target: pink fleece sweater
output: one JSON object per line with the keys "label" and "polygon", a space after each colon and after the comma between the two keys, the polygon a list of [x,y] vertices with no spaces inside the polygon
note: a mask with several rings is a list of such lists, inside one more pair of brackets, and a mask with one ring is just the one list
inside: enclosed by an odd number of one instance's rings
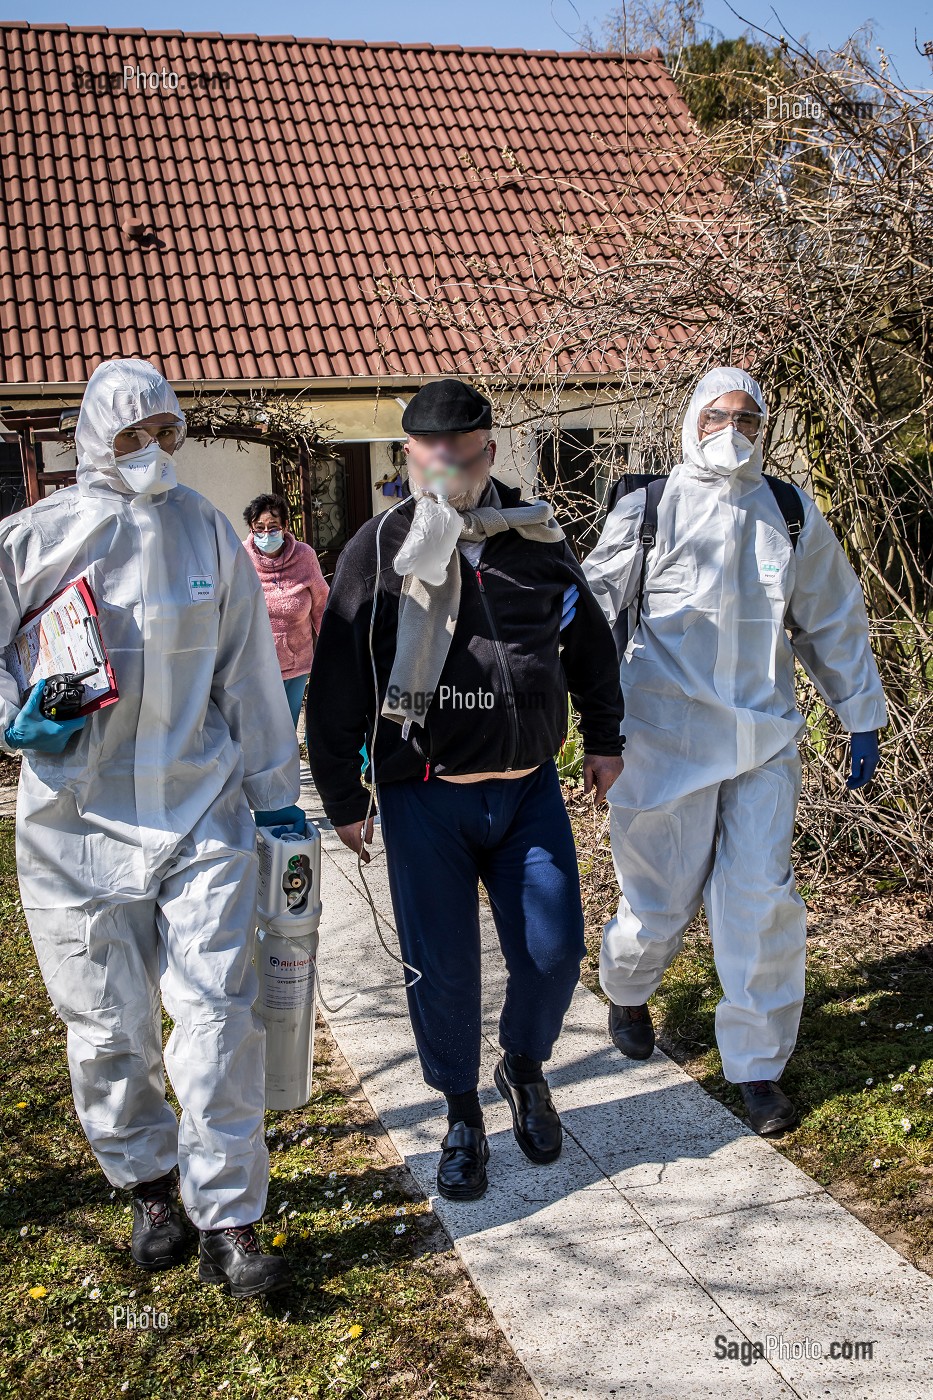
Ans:
{"label": "pink fleece sweater", "polygon": [[255,547],[251,532],[244,543],[260,578],[271,623],[278,658],[284,680],[310,673],[313,651],[313,634],[319,632],[322,615],[329,591],[314,549],[286,531],[284,551],[277,557],[268,557]]}

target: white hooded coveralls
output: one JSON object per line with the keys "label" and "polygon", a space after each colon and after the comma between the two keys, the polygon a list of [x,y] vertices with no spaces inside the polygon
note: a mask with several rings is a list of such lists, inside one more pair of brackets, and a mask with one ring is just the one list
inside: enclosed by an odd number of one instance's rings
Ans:
{"label": "white hooded coveralls", "polygon": [[[812,499],[804,495],[804,524],[794,551],[778,505],[762,474],[761,432],[750,460],[729,476],[705,464],[698,440],[699,411],[724,393],[745,391],[766,411],[758,384],[739,369],[716,369],[703,377],[692,396],[682,431],[683,462],[673,469],[659,506],[657,540],[650,549],[641,624],[631,637],[621,671],[627,741],[624,772],[609,791],[612,850],[621,892],[617,915],[605,926],[600,971],[602,988],[616,1005],[646,1003],[680,948],[685,930],[704,902],[723,995],[716,1012],[716,1032],[726,1078],[732,1082],[779,1078],[795,1044],[804,994],[806,914],[792,877],[791,848],[801,777],[797,741],[804,727],[793,693],[795,656],[850,734],[882,728],[888,720],[859,583],[838,541]],[[643,488],[619,499],[583,569],[610,622],[636,599],[642,556],[638,533],[646,505]]]}
{"label": "white hooded coveralls", "polygon": [[[157,413],[181,414],[175,394],[161,375],[142,360],[117,360],[100,364],[87,385],[77,426],[78,483],[1,522],[0,532],[0,646],[11,640],[22,618],[73,579],[86,578],[99,608],[101,633],[116,675],[120,700],[91,716],[60,756],[24,750],[16,819],[17,864],[23,906],[49,995],[68,1028],[68,1056],[76,1109],[91,1146],[111,1184],[122,1187],[159,1177],[178,1163],[183,1204],[198,1229],[255,1222],[264,1212],[269,1160],[264,1140],[264,1032],[252,1008],[258,985],[252,962],[257,863],[253,809],[275,809],[295,802],[299,792],[299,754],[259,579],[230,522],[199,494],[176,483],[172,466],[153,494],[134,495],[116,470],[111,443],[116,432]],[[159,985],[174,1024],[164,1060],[182,1110],[180,1124],[165,1098]],[[21,707],[15,682],[0,660],[0,734]]]}

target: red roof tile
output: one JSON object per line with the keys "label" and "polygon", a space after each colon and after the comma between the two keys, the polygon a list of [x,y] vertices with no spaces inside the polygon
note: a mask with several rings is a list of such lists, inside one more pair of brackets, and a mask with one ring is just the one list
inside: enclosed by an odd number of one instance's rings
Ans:
{"label": "red roof tile", "polygon": [[[0,51],[0,383],[82,383],[100,357],[151,352],[172,380],[418,376],[486,368],[460,330],[423,322],[414,311],[383,305],[376,288],[387,273],[407,278],[419,295],[461,279],[472,260],[519,267],[541,229],[601,218],[607,192],[623,218],[668,187],[671,176],[650,154],[691,131],[689,113],[658,54],[618,55],[210,34],[1,23]],[[222,88],[143,92],[121,86],[124,65],[148,72],[227,76]],[[503,286],[495,313],[511,324],[523,321],[518,293]],[[603,355],[574,366],[579,374],[604,372],[612,366]],[[85,91],[78,82],[82,72],[102,86],[113,77],[117,91]],[[155,235],[148,247],[132,234],[139,223]]]}

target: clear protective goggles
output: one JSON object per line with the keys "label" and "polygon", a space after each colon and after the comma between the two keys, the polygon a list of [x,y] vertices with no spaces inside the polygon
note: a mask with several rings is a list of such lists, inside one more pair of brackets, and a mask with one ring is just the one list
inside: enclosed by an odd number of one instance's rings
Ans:
{"label": "clear protective goggles", "polygon": [[178,419],[171,423],[160,427],[151,432],[142,426],[131,426],[116,433],[113,440],[113,448],[115,459],[132,455],[155,443],[169,455],[173,455],[185,440],[186,432],[184,420]]}

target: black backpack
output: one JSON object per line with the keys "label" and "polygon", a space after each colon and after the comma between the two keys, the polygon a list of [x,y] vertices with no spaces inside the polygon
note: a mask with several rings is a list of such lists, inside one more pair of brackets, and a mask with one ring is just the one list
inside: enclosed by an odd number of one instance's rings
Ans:
{"label": "black backpack", "polygon": [[[620,498],[642,488],[646,489],[646,503],[639,530],[639,541],[643,549],[636,605],[635,628],[640,624],[645,587],[648,553],[656,541],[659,505],[668,479],[667,475],[640,473],[626,473],[613,484],[607,500],[607,514],[612,511]],[[795,551],[804,522],[804,507],[799,491],[792,484],[765,473],[764,477],[783,516],[792,547]],[[620,662],[629,642],[628,609],[623,609],[613,625],[613,633]]]}

